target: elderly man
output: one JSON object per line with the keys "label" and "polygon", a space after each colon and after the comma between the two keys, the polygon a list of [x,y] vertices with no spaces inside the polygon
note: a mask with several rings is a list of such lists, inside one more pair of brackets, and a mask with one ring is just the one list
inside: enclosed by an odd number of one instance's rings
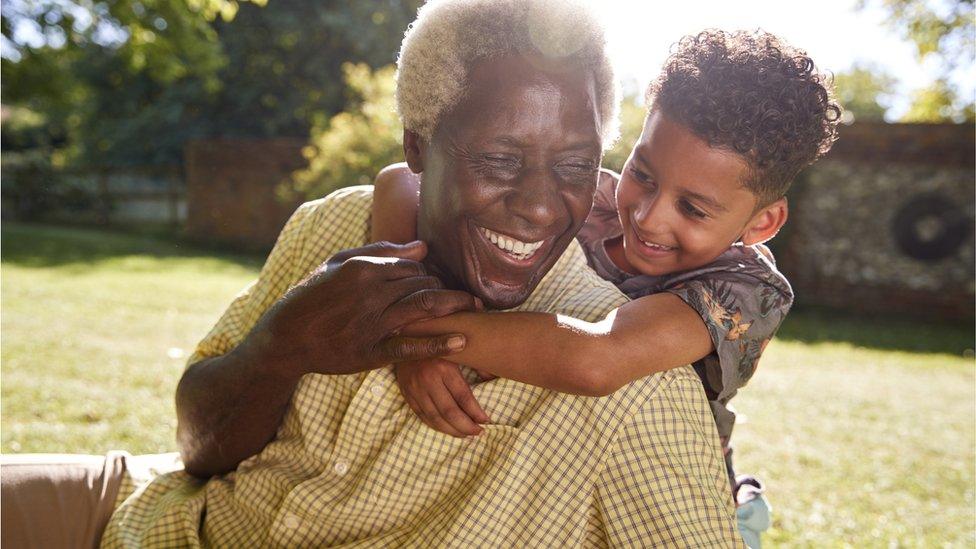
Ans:
{"label": "elderly man", "polygon": [[[455,336],[415,340],[397,336],[400,328],[418,320],[482,306],[558,312],[586,319],[599,319],[626,299],[588,269],[574,237],[590,209],[604,139],[613,132],[615,90],[600,28],[580,7],[565,2],[462,0],[427,4],[407,34],[399,59],[398,104],[404,124],[404,150],[409,167],[423,175],[418,233],[425,243],[368,245],[370,188],[353,186],[302,206],[287,223],[257,282],[235,300],[192,357],[177,392],[180,447],[186,470],[160,475],[133,491],[127,481],[102,546],[312,547],[346,545],[407,546],[739,546],[718,440],[698,377],[688,367],[637,380],[605,399],[565,395],[501,379],[475,386],[475,394],[494,419],[476,439],[453,438],[428,428],[413,415],[398,393],[389,362],[446,355],[465,344]],[[490,242],[486,230],[542,245],[531,257],[516,257]]]}

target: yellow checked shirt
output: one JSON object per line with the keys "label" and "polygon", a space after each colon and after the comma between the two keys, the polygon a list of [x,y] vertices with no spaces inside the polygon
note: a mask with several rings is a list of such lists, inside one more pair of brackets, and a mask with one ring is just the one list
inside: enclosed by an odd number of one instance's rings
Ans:
{"label": "yellow checked shirt", "polygon": [[[743,546],[735,528],[734,511],[716,432],[700,381],[689,366],[637,380],[604,399],[567,395],[503,379],[475,385],[474,396],[494,420],[476,439],[457,439],[430,429],[415,417],[399,393],[391,368],[344,376],[306,375],[300,382],[276,438],[263,451],[242,463],[235,472],[202,483],[179,470],[141,484],[117,509],[103,537],[103,547],[540,547],[675,546],[706,547]],[[351,187],[300,207],[288,222],[257,281],[236,298],[188,362],[228,352],[242,340],[265,310],[306,274],[339,250],[361,246],[368,241],[371,187]],[[625,297],[587,268],[579,245],[572,244],[520,309],[554,312],[594,321],[625,302]]]}

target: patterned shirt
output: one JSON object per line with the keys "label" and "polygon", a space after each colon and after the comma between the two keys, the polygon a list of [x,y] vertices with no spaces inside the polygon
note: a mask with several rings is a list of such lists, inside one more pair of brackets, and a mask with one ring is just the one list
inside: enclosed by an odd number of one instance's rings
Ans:
{"label": "patterned shirt", "polygon": [[693,366],[703,382],[722,440],[728,442],[736,418],[728,402],[749,380],[755,371],[762,352],[785,318],[793,302],[793,292],[787,280],[776,268],[772,253],[763,245],[733,245],[709,264],[691,270],[658,276],[629,274],[617,267],[607,254],[605,243],[621,236],[622,230],[617,213],[615,190],[617,179],[604,171],[595,196],[593,209],[578,237],[591,267],[603,278],[612,282],[631,299],[662,292],[675,294],[695,310],[702,318],[709,333],[715,350]]}
{"label": "patterned shirt", "polygon": [[[474,394],[493,420],[476,439],[458,439],[428,428],[409,410],[398,390],[390,367],[346,376],[306,375],[299,384],[275,439],[233,472],[203,482],[179,470],[142,483],[117,509],[103,537],[103,547],[364,547],[578,547],[645,546],[741,547],[719,445],[700,383],[690,366],[643,378],[602,399],[567,395],[503,379],[474,385]],[[264,311],[303,276],[338,251],[368,242],[371,187],[350,187],[300,207],[287,224],[256,282],[237,297],[198,347],[189,363],[228,352],[243,339]],[[574,242],[520,309],[560,313],[594,321],[626,301],[624,296],[586,267],[582,250]]]}

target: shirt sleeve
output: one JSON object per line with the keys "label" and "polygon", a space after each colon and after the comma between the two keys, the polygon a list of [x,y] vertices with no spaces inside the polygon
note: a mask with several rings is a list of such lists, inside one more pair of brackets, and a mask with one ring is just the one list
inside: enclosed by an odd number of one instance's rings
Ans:
{"label": "shirt sleeve", "polygon": [[620,231],[615,196],[615,190],[619,176],[612,171],[603,169],[600,173],[598,182],[594,196],[593,205],[589,215],[577,236],[585,247],[592,247],[599,241],[614,235]]}
{"label": "shirt sleeve", "polygon": [[735,511],[714,425],[698,379],[690,372],[675,376],[639,409],[621,429],[597,481],[597,503],[602,525],[610,547],[744,547],[735,525]]}
{"label": "shirt sleeve", "polygon": [[198,344],[194,352],[187,361],[187,367],[206,358],[223,355],[233,349],[243,340],[267,309],[306,274],[296,259],[300,253],[302,226],[314,203],[306,203],[297,209],[283,228],[257,279],[237,295],[211,330]]}
{"label": "shirt sleeve", "polygon": [[756,369],[762,352],[783,321],[792,303],[792,295],[750,274],[728,270],[720,270],[707,273],[665,289],[680,298],[699,313],[705,324],[715,349],[712,355],[696,363],[710,399],[725,403],[749,381]]}
{"label": "shirt sleeve", "polygon": [[603,216],[611,215],[616,218],[617,212],[617,207],[615,195],[617,184],[619,180],[619,175],[607,169],[601,169],[598,182],[594,196],[593,207],[592,211],[597,212]]}

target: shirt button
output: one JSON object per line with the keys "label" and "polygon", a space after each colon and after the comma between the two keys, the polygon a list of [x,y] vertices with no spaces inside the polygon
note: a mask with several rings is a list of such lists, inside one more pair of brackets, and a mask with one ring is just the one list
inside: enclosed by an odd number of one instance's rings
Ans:
{"label": "shirt button", "polygon": [[283,522],[284,526],[289,529],[293,529],[297,528],[300,524],[300,520],[296,515],[289,514],[284,517]]}
{"label": "shirt button", "polygon": [[341,476],[347,473],[349,469],[349,464],[345,461],[337,461],[334,465],[334,470],[336,474]]}
{"label": "shirt button", "polygon": [[374,397],[381,397],[385,392],[384,387],[380,384],[375,384],[371,386],[370,391]]}

